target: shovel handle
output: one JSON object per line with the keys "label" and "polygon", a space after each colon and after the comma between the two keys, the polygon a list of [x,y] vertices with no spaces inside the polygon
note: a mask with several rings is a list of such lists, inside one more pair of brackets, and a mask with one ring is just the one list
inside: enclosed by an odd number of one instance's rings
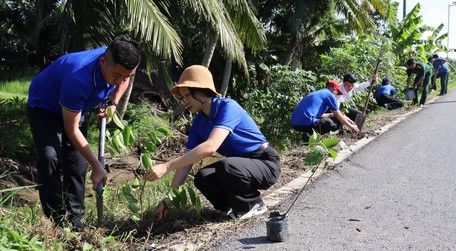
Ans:
{"label": "shovel handle", "polygon": [[104,185],[103,182],[102,182],[98,183],[98,184],[96,188],[96,192],[97,196],[99,196],[103,193],[104,189]]}

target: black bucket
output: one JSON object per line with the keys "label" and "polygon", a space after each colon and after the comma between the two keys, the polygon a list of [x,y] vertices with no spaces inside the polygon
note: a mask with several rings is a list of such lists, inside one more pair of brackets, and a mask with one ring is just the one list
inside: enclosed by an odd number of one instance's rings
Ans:
{"label": "black bucket", "polygon": [[278,212],[271,212],[269,216],[267,223],[266,221],[267,233],[267,238],[273,241],[282,242],[288,239],[289,235],[289,230],[288,217],[286,214],[282,215]]}

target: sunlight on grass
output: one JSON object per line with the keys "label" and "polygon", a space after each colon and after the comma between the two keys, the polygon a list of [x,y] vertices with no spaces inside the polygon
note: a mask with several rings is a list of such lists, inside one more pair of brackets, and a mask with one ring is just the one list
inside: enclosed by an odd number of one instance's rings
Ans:
{"label": "sunlight on grass", "polygon": [[25,77],[27,78],[22,78],[17,80],[5,82],[1,82],[0,85],[0,98],[8,98],[14,96],[19,96],[20,98],[25,97],[27,97],[28,93],[28,91],[32,77]]}

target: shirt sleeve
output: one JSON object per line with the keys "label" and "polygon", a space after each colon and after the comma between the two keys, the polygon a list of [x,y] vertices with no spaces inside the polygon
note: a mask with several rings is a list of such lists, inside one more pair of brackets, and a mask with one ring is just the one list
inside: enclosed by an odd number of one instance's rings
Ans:
{"label": "shirt sleeve", "polygon": [[242,117],[241,115],[242,109],[238,104],[231,100],[232,101],[226,102],[222,102],[219,104],[218,111],[214,127],[223,128],[224,128],[232,132],[235,128],[241,121]]}
{"label": "shirt sleeve", "polygon": [[353,90],[356,91],[361,91],[365,89],[370,86],[370,81],[366,81],[362,83],[356,86],[355,86]]}

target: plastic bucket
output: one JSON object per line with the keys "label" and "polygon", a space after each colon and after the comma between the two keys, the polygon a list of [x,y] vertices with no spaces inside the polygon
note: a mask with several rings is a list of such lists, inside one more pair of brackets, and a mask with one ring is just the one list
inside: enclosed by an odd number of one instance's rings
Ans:
{"label": "plastic bucket", "polygon": [[281,215],[280,213],[276,212],[272,212],[269,217],[268,221],[266,222],[267,232],[267,238],[273,241],[282,242],[289,238],[289,231],[288,216],[286,215]]}
{"label": "plastic bucket", "polygon": [[405,98],[407,100],[412,100],[416,98],[415,92],[413,88],[409,88],[404,90]]}

